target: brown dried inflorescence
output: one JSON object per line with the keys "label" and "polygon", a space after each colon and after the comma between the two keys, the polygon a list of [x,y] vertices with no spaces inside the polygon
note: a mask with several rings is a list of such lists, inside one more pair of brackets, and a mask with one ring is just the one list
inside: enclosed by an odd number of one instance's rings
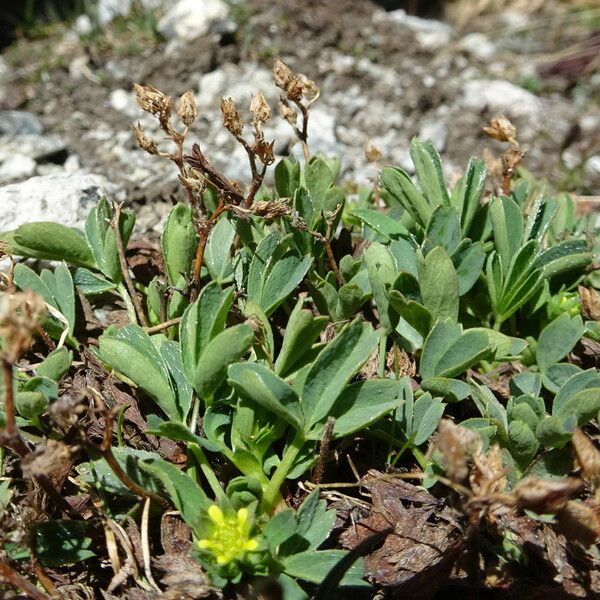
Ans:
{"label": "brown dried inflorescence", "polygon": [[235,136],[241,135],[244,125],[236,105],[232,98],[227,98],[221,97],[220,106],[223,126],[231,133]]}
{"label": "brown dried inflorescence", "polygon": [[31,291],[26,292],[4,293],[0,295],[0,336],[3,340],[3,346],[0,356],[9,363],[15,363],[31,346],[33,334],[37,329],[38,318],[46,312],[46,305],[43,299]]}
{"label": "brown dried inflorescence", "polygon": [[182,122],[187,126],[192,125],[198,116],[197,105],[193,92],[191,90],[184,93],[179,100],[177,104],[177,113]]}

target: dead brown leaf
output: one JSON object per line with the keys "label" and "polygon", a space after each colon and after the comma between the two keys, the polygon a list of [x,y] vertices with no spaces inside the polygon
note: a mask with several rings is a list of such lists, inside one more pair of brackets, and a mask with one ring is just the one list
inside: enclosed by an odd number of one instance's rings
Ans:
{"label": "dead brown leaf", "polygon": [[341,537],[342,544],[351,549],[374,534],[393,527],[393,533],[388,534],[382,546],[365,558],[367,577],[377,585],[394,588],[394,597],[429,598],[445,583],[463,546],[462,532],[458,522],[458,515],[447,506],[440,506],[436,499],[426,491],[399,479],[383,479],[372,472],[373,479],[364,483],[372,495],[373,505],[371,514],[346,530]]}
{"label": "dead brown leaf", "polygon": [[576,460],[582,470],[584,478],[592,484],[596,490],[600,485],[600,452],[587,435],[581,429],[577,428],[573,433],[572,438],[572,442],[576,457]]}
{"label": "dead brown leaf", "polygon": [[600,321],[600,295],[595,289],[579,285],[578,290],[581,301],[583,315],[586,319],[590,319],[596,321]]}

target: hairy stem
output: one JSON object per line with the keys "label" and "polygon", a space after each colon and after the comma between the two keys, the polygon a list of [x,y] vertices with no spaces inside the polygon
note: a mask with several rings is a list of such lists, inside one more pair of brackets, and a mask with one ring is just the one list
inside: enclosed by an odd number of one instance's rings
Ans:
{"label": "hairy stem", "polygon": [[296,458],[305,442],[305,438],[303,432],[297,432],[291,444],[285,450],[280,463],[276,469],[268,485],[264,491],[263,498],[263,508],[264,512],[271,514],[281,500],[281,488],[291,469]]}
{"label": "hairy stem", "polygon": [[0,561],[0,578],[8,583],[16,589],[22,590],[28,597],[34,600],[50,600],[50,596],[49,596],[40,590],[34,585],[11,568],[8,564],[1,560]]}
{"label": "hairy stem", "polygon": [[135,310],[139,323],[143,326],[149,326],[139,297],[129,274],[129,268],[126,260],[124,244],[122,239],[119,225],[121,212],[121,204],[114,203],[114,217],[112,223],[115,236],[115,240],[121,269],[124,281]]}

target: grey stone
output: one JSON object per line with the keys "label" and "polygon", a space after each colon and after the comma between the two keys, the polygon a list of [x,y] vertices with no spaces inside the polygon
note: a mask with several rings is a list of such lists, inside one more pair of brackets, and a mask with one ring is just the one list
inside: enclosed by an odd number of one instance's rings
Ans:
{"label": "grey stone", "polygon": [[459,42],[459,47],[464,51],[476,58],[483,60],[487,60],[493,57],[496,52],[496,46],[490,41],[488,37],[483,34],[478,32],[474,32],[464,36]]}
{"label": "grey stone", "polygon": [[[387,13],[387,17],[393,21],[400,24],[409,29],[414,33],[418,43],[423,49],[430,50],[436,50],[448,44],[451,39],[453,31],[451,26],[438,20],[426,19],[410,15],[403,9],[399,9]],[[383,18],[378,15],[377,19]]]}
{"label": "grey stone", "polygon": [[0,164],[0,185],[2,185],[30,177],[35,173],[36,167],[36,162],[31,158],[27,156],[19,154],[16,154],[9,157],[5,161]]}
{"label": "grey stone", "polygon": [[111,198],[120,199],[124,196],[123,191],[102,176],[80,172],[68,175],[58,175],[36,176],[19,183],[10,184],[0,187],[0,232],[14,229],[23,223],[35,221],[54,221],[69,226],[77,226],[81,227],[90,209],[94,207],[100,197],[106,195]]}
{"label": "grey stone", "polygon": [[8,136],[27,134],[41,134],[43,130],[42,124],[36,116],[30,113],[22,111],[0,111],[0,135],[10,135]]}
{"label": "grey stone", "polygon": [[533,94],[526,90],[507,81],[497,80],[477,79],[464,83],[464,93],[463,104],[465,108],[476,111],[487,109],[495,113],[502,113],[509,117],[524,117],[538,124],[544,103]]}
{"label": "grey stone", "polygon": [[215,22],[227,20],[229,12],[228,6],[221,0],[179,0],[165,15],[159,22],[157,28],[160,33],[170,40],[175,39],[190,41],[208,33]]}
{"label": "grey stone", "polygon": [[440,153],[444,151],[448,134],[448,128],[445,123],[438,120],[434,121],[427,121],[421,124],[418,136],[421,140],[427,140],[431,141],[436,150]]}
{"label": "grey stone", "polygon": [[38,162],[54,157],[66,151],[64,140],[54,135],[22,134],[24,135],[6,136],[0,138],[0,164],[17,154],[24,155]]}

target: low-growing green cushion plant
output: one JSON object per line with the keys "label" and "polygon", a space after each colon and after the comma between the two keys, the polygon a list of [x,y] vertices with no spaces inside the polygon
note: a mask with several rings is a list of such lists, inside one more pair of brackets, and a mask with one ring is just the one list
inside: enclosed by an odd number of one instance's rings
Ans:
{"label": "low-growing green cushion plant", "polygon": [[[3,235],[7,252],[19,257],[61,261],[50,270],[18,262],[10,284],[37,293],[52,310],[38,324],[59,346],[29,370],[3,359],[14,374],[16,424],[28,436],[61,437],[46,412],[59,395],[60,380],[83,351],[130,388],[149,435],[172,439],[186,454],[182,469],[154,450],[142,449],[109,439],[77,467],[81,481],[106,498],[105,509],[122,519],[136,496],[171,502],[192,531],[195,555],[215,587],[247,583],[259,575],[276,577],[287,599],[305,598],[325,579],[332,586],[366,586],[363,561],[339,548],[330,536],[337,516],[315,490],[304,496],[297,484],[312,477],[318,485],[333,445],[348,448],[359,438],[386,442],[383,468],[416,462],[425,476],[424,485],[434,485],[444,462],[424,448],[445,414],[479,434],[484,448],[500,446],[509,488],[528,475],[565,478],[569,471],[547,466],[568,463],[545,458],[567,452],[573,430],[597,418],[600,407],[600,372],[571,354],[584,336],[598,338],[598,324],[584,316],[576,287],[595,283],[590,274],[597,252],[597,235],[589,220],[576,217],[570,198],[541,192],[532,180],[515,181],[502,195],[491,193],[484,162],[471,158],[461,179],[451,188],[445,183],[440,158],[430,142],[415,140],[410,145],[417,181],[398,167],[384,167],[376,186],[352,196],[337,179],[337,163],[309,155],[305,129],[297,129],[306,161],[284,158],[274,168],[274,188],[264,185],[265,170],[275,160],[260,128],[271,114],[261,94],[251,104],[254,145],[242,138],[243,120],[232,103],[222,104],[224,124],[249,153],[252,180],[246,193],[213,168],[197,146],[185,163],[175,156],[188,199],[173,205],[160,242],[164,269],[137,281],[125,255],[136,215],[102,199],[88,217],[83,231],[47,223],[31,223]],[[139,88],[137,98],[181,147],[196,110],[190,94],[181,99],[177,112],[187,129],[179,135],[171,121],[171,100],[152,88]],[[315,98],[313,85],[280,66],[275,76],[287,106],[307,109]],[[79,305],[123,307],[128,324],[106,327],[95,339],[87,330]],[[154,155],[157,148],[137,129],[139,144]],[[74,557],[69,554],[61,564],[89,558],[88,550]],[[1,419],[8,423],[13,407],[5,403]]]}

